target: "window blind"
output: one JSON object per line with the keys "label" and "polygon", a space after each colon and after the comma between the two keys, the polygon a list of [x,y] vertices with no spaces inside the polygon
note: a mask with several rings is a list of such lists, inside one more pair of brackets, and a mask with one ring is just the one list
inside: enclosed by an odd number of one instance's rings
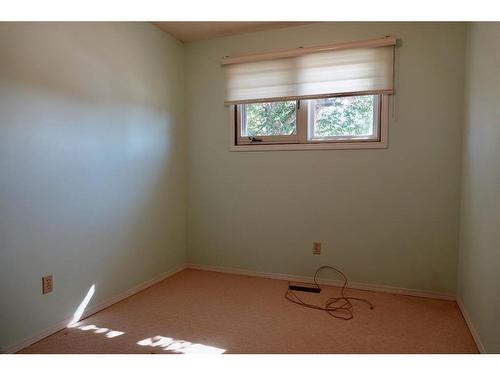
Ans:
{"label": "window blind", "polygon": [[225,102],[227,104],[304,99],[319,97],[371,94],[393,94],[393,65],[395,38],[388,38],[326,46],[302,48],[265,54],[225,58],[222,62],[224,66],[226,91]]}

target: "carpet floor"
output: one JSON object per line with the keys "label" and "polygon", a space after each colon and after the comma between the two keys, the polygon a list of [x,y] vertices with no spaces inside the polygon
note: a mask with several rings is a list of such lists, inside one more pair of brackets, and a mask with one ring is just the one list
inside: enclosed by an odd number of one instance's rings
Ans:
{"label": "carpet floor", "polygon": [[[194,353],[198,352],[209,353],[478,353],[477,348],[456,303],[449,301],[351,289],[346,291],[347,295],[369,299],[375,305],[372,311],[362,302],[354,302],[354,318],[347,321],[333,318],[323,311],[308,309],[294,304],[283,298],[288,282],[269,279],[187,269],[79,322],[77,326],[60,331],[24,349],[19,353]],[[321,303],[340,292],[338,287],[325,287],[320,294],[300,293],[307,302]]]}

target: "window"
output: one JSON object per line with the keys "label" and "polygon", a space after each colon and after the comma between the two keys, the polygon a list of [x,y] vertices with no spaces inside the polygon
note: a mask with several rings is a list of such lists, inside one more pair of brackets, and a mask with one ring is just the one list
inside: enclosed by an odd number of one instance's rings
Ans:
{"label": "window", "polygon": [[[261,146],[255,149],[262,150],[265,145],[275,145],[266,149],[349,148],[379,148],[386,147],[387,119],[387,96],[377,95],[360,95],[339,97],[256,103],[249,103],[234,105],[231,124],[235,136],[232,140],[232,149],[239,150],[250,150],[235,147],[241,146]],[[294,148],[293,144],[301,146]],[[280,148],[279,145],[288,145]]]}
{"label": "window", "polygon": [[236,144],[252,144],[257,142],[264,143],[298,143],[298,123],[297,119],[298,105],[299,101],[279,101],[275,102],[253,103],[244,104],[237,106],[236,111],[238,118],[236,122],[238,138]]}
{"label": "window", "polygon": [[393,91],[393,59],[395,38],[387,38],[319,47],[310,47],[251,56],[227,57],[222,60],[226,75],[226,104],[231,108],[231,150],[298,149],[358,148],[381,148],[387,146],[388,100]]}
{"label": "window", "polygon": [[375,141],[379,140],[380,106],[380,97],[375,95],[365,95],[361,96],[352,96],[333,98],[314,99],[309,101],[308,106],[308,140],[313,142],[330,141]]}

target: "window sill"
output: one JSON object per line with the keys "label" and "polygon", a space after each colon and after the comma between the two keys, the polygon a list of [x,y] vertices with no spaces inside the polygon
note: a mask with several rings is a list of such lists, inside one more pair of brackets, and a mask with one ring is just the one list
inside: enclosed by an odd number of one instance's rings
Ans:
{"label": "window sill", "polygon": [[330,150],[337,149],[341,150],[352,149],[383,149],[388,147],[386,139],[381,141],[373,142],[342,142],[319,143],[285,144],[265,144],[257,145],[253,144],[247,145],[230,145],[230,151],[244,152],[255,151],[296,151],[319,150]]}

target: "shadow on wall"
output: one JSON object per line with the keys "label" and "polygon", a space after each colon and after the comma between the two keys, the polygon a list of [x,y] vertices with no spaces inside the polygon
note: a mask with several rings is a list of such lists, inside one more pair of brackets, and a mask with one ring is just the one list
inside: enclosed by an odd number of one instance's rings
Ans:
{"label": "shadow on wall", "polygon": [[[175,67],[175,62],[162,59],[144,59],[150,52],[148,45],[139,40],[135,44],[133,39],[139,39],[141,34],[132,28],[145,27],[139,24],[105,23],[32,23],[26,22],[13,27],[7,24],[2,32],[5,39],[16,36],[17,44],[5,43],[1,46],[4,53],[1,65],[5,80],[28,86],[33,89],[41,88],[78,101],[93,101],[96,106],[102,101],[146,106],[156,111],[164,110],[167,105],[169,110],[174,109],[178,94],[169,84],[169,80],[158,79],[158,71],[163,71],[175,78],[178,74]],[[157,54],[176,55],[173,51],[176,47],[163,42]],[[158,30],[159,38],[165,38],[165,34]],[[36,55],[36,65],[32,62]]]}

